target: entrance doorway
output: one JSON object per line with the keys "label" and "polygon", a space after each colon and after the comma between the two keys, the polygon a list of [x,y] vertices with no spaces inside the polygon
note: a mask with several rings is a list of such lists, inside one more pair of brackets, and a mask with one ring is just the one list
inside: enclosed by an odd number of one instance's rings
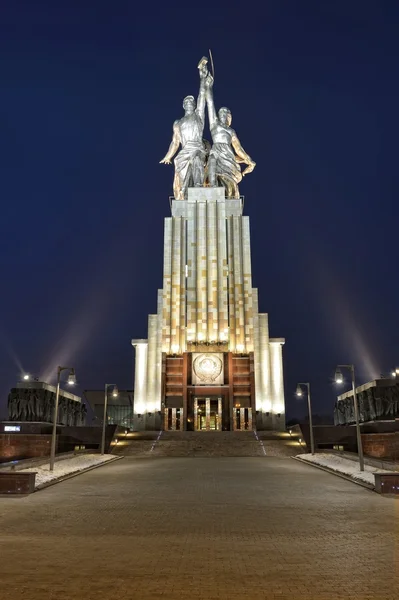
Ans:
{"label": "entrance doorway", "polygon": [[239,408],[235,407],[233,413],[233,427],[235,431],[252,430],[252,408]]}
{"label": "entrance doorway", "polygon": [[222,398],[200,397],[194,397],[194,431],[220,431],[222,428]]}
{"label": "entrance doorway", "polygon": [[164,431],[172,431],[183,430],[183,408],[165,408],[164,421]]}

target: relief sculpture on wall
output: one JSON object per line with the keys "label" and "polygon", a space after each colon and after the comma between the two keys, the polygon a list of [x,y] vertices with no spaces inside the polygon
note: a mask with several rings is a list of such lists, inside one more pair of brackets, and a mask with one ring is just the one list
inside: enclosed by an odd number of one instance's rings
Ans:
{"label": "relief sculpture on wall", "polygon": [[207,354],[203,354],[193,355],[193,379],[195,384],[207,384],[212,385],[219,384],[223,384],[223,359],[218,353],[209,353]]}

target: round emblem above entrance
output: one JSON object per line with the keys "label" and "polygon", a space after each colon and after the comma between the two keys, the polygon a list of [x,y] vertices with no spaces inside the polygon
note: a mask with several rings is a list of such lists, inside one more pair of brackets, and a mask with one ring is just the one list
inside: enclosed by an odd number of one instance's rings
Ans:
{"label": "round emblem above entrance", "polygon": [[223,368],[223,363],[221,359],[218,355],[214,354],[201,354],[195,358],[193,364],[193,370],[195,374],[201,383],[208,384],[212,384],[218,379],[222,372]]}

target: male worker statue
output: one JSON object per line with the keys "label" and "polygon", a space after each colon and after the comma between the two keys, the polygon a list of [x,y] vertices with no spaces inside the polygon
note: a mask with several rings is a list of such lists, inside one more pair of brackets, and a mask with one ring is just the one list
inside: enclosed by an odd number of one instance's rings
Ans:
{"label": "male worker statue", "polygon": [[205,175],[204,171],[206,156],[206,151],[202,137],[203,133],[205,116],[205,81],[208,75],[207,58],[202,58],[198,66],[200,77],[200,88],[196,107],[194,96],[188,96],[184,98],[183,103],[185,114],[181,119],[174,122],[173,129],[173,138],[166,156],[159,163],[169,164],[181,143],[181,150],[174,159],[175,167],[175,172],[173,188],[175,199],[180,200],[187,199],[187,187],[203,187]]}

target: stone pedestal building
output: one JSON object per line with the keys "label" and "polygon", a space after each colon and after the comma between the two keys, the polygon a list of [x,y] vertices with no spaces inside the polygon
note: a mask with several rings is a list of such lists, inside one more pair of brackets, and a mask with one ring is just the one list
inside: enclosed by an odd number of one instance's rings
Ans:
{"label": "stone pedestal building", "polygon": [[268,314],[259,312],[257,289],[252,287],[249,217],[243,215],[243,199],[225,199],[224,187],[211,188],[188,188],[188,200],[171,200],[171,217],[165,218],[163,289],[158,291],[157,313],[148,316],[148,339],[132,339],[135,350],[134,428],[138,430],[244,430],[259,429],[282,430],[285,426],[285,412],[282,353],[284,338],[269,338]]}

